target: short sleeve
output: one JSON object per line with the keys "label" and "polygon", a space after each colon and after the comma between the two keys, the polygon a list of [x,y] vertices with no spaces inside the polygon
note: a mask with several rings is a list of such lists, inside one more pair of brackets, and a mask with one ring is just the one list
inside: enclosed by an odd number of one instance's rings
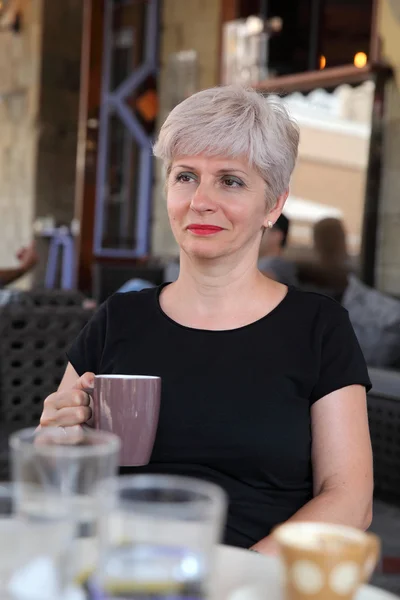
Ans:
{"label": "short sleeve", "polygon": [[334,316],[330,318],[329,322],[325,327],[322,337],[319,379],[312,393],[311,398],[311,404],[329,394],[344,387],[357,384],[365,387],[368,392],[372,388],[365,360],[347,312],[344,308],[338,306]]}
{"label": "short sleeve", "polygon": [[99,373],[105,342],[107,326],[107,302],[105,302],[96,312],[80,333],[67,351],[67,358],[79,376],[86,372]]}

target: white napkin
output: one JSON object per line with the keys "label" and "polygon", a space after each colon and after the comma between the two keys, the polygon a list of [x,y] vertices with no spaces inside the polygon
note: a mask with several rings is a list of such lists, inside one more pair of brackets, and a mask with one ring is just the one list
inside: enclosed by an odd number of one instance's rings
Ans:
{"label": "white napkin", "polygon": [[[8,591],[15,600],[53,600],[58,597],[59,582],[56,568],[52,559],[46,556],[41,556],[36,558],[24,566],[16,570],[11,578],[8,588]],[[62,600],[84,600],[85,598],[83,591],[75,587],[71,587],[63,596]]]}
{"label": "white napkin", "polygon": [[228,600],[266,600],[266,591],[257,586],[252,584],[240,587],[235,590],[229,595]]}

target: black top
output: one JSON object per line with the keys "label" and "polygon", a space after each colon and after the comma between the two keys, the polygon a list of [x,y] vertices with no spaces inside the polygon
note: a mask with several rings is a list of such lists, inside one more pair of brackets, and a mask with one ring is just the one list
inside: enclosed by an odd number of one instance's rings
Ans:
{"label": "black top", "polygon": [[101,307],[70,348],[68,358],[78,373],[155,375],[162,377],[162,398],[157,436],[150,464],[146,467],[132,468],[132,472],[157,472],[195,476],[217,483],[228,492],[230,503],[225,543],[247,548],[267,535],[272,527],[289,518],[312,497],[310,407],[314,402],[333,391],[352,384],[370,385],[366,365],[345,309],[327,297],[290,288],[286,297],[272,312],[254,323],[234,330],[216,331],[194,329],[177,324],[162,311],[159,301],[161,287],[112,296]]}

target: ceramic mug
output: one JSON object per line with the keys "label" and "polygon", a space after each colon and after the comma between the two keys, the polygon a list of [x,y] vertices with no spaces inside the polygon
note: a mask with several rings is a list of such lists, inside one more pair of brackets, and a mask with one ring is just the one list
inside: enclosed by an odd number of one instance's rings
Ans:
{"label": "ceramic mug", "polygon": [[158,425],[161,394],[161,379],[155,376],[133,375],[116,375],[95,375],[93,388],[85,390],[93,397],[93,419],[95,428],[116,434],[121,439],[120,466],[140,466],[148,464],[153,448]]}
{"label": "ceramic mug", "polygon": [[380,542],[378,536],[349,527],[324,523],[293,522],[284,524],[276,528],[272,535],[278,544],[286,573],[287,600],[349,600],[353,599],[360,585],[367,582],[371,576],[379,558],[380,550]]}

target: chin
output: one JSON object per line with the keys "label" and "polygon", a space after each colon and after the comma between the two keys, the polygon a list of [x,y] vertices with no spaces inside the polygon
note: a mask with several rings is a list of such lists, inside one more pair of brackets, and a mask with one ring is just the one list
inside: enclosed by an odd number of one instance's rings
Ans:
{"label": "chin", "polygon": [[220,258],[227,254],[227,248],[222,247],[222,245],[212,240],[193,240],[188,243],[183,244],[182,249],[190,256],[197,259],[201,259],[208,260]]}

